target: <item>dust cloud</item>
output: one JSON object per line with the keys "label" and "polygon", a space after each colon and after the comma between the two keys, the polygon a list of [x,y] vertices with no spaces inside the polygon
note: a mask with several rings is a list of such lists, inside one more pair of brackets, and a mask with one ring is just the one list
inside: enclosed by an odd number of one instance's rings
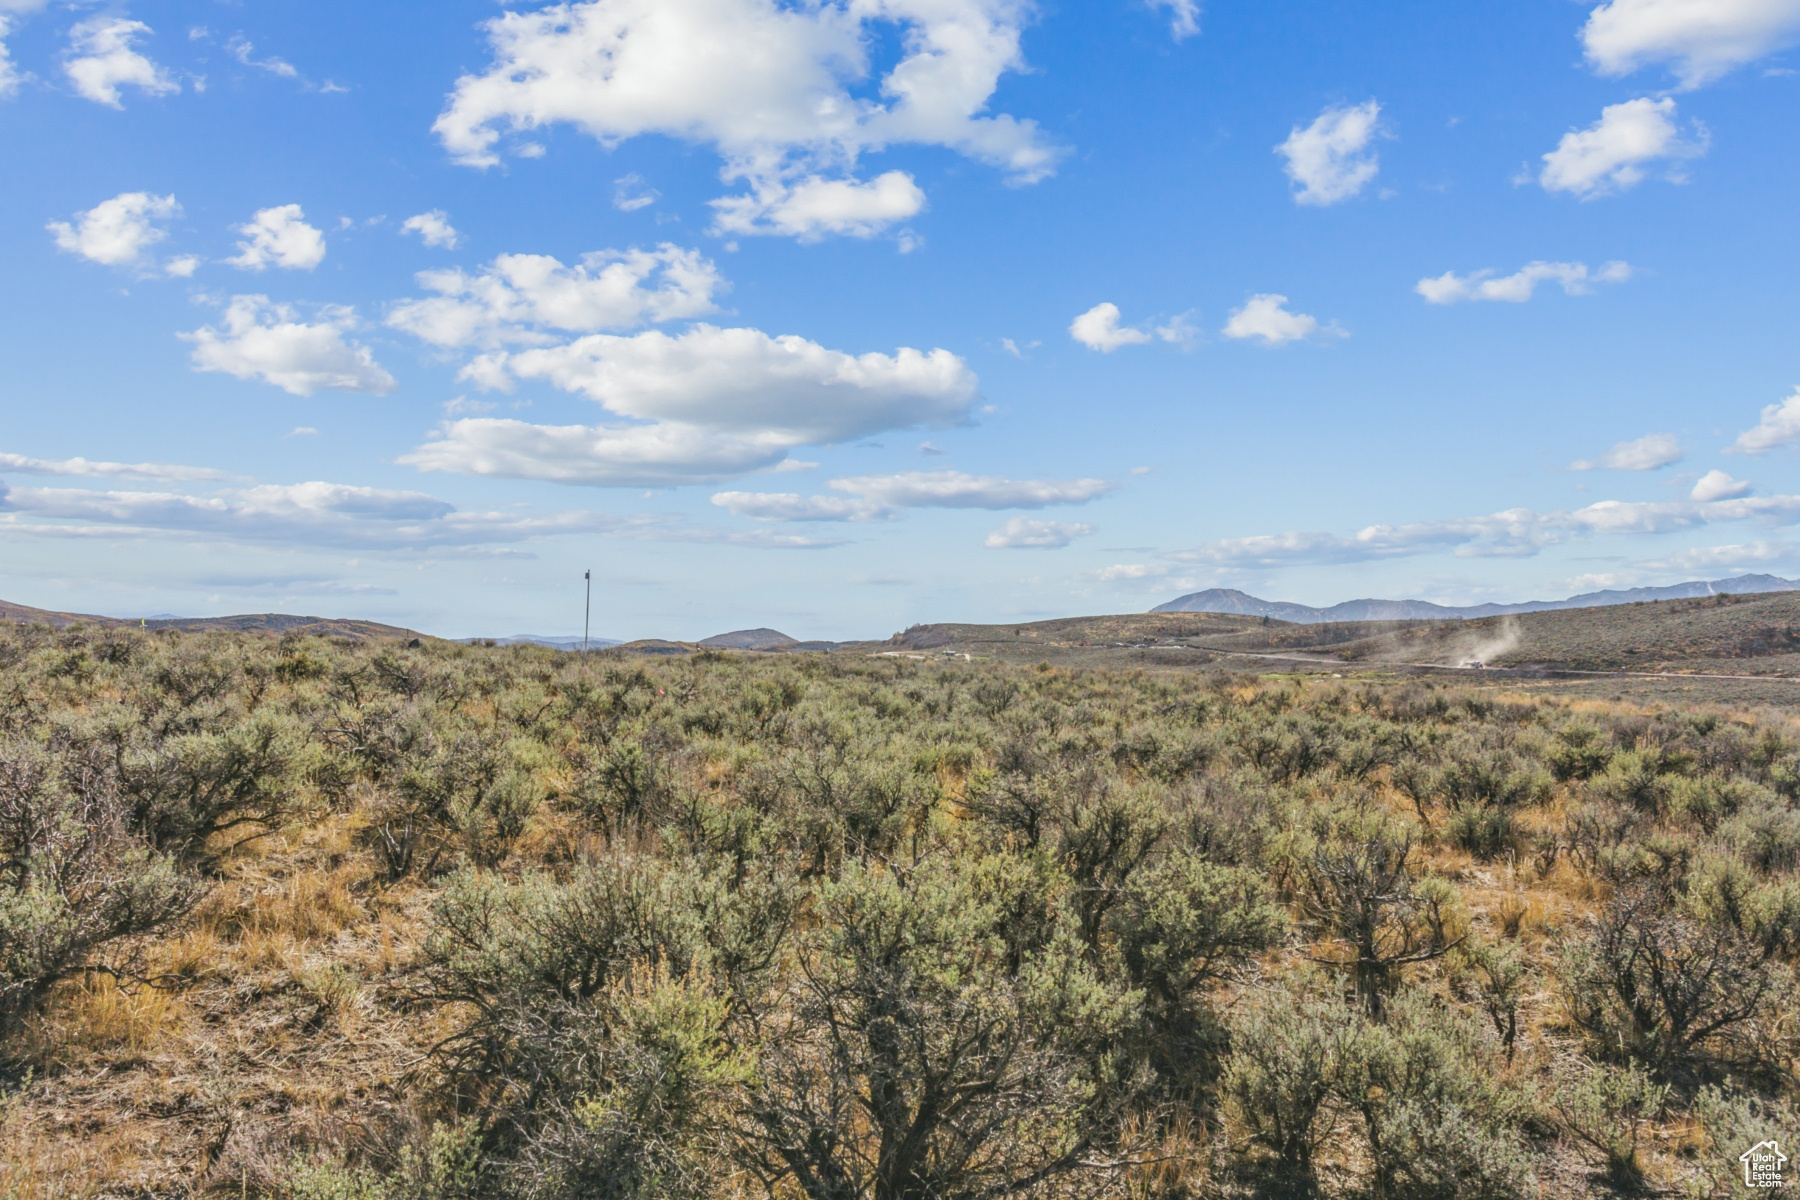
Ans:
{"label": "dust cloud", "polygon": [[1490,633],[1486,629],[1466,635],[1452,642],[1449,665],[1461,667],[1474,667],[1488,664],[1516,648],[1522,639],[1521,629],[1516,619],[1508,617],[1502,619],[1497,629],[1490,632],[1492,636],[1480,637],[1479,633]]}

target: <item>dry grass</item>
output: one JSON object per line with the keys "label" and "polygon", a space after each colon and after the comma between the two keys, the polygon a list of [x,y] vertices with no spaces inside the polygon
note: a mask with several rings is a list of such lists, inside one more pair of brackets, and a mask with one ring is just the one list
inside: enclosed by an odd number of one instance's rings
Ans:
{"label": "dry grass", "polygon": [[145,963],[171,985],[122,987],[101,975],[66,984],[29,1030],[38,1074],[0,1113],[0,1200],[81,1200],[257,1194],[298,1145],[358,1145],[375,1128],[404,1114],[421,1063],[429,1046],[447,1032],[442,1015],[411,1012],[405,980],[430,894],[417,886],[380,891],[375,863],[353,847],[354,822],[335,815],[246,848],[226,863],[224,876],[184,930],[148,948]]}
{"label": "dry grass", "polygon": [[134,1057],[162,1048],[181,1033],[187,1015],[182,997],[174,986],[122,985],[107,975],[89,975],[64,984],[44,1015],[32,1022],[25,1036],[39,1048],[33,1057],[59,1065],[78,1062],[97,1052]]}

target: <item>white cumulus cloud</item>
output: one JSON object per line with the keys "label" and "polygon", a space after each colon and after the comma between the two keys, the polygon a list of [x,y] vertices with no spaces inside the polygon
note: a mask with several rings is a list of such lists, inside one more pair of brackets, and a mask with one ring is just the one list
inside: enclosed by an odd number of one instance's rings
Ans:
{"label": "white cumulus cloud", "polygon": [[512,420],[473,418],[453,422],[402,460],[423,469],[610,486],[711,482],[777,466],[798,446],[840,443],[885,430],[961,423],[978,396],[976,376],[960,358],[944,350],[849,355],[793,335],[775,337],[751,328],[722,329],[701,323],[678,336],[652,331],[631,336],[591,335],[561,346],[482,355],[463,374],[484,388],[510,388],[518,380],[544,380],[563,390],[585,394],[618,417],[646,425],[540,426]]}
{"label": "white cumulus cloud", "polygon": [[[895,171],[865,185],[854,174],[860,154],[900,143],[942,146],[1003,169],[1014,182],[1031,182],[1051,174],[1059,153],[1032,121],[985,111],[1002,75],[1024,68],[1019,42],[1029,6],[1016,0],[829,0],[792,7],[765,0],[591,0],[503,14],[485,25],[494,58],[486,72],[461,77],[433,129],[455,160],[480,167],[496,164],[502,136],[569,122],[607,145],[650,133],[713,146],[723,159],[722,177],[749,183],[749,192],[725,200],[718,208],[720,228],[811,236],[843,232],[861,236],[918,211],[924,200],[911,178]],[[871,34],[895,37],[901,56],[873,87],[850,91],[869,77]]]}
{"label": "white cumulus cloud", "polygon": [[1590,295],[1593,283],[1618,283],[1632,278],[1632,267],[1621,261],[1608,262],[1593,272],[1584,263],[1533,261],[1509,276],[1498,276],[1491,270],[1478,271],[1462,277],[1451,271],[1439,277],[1420,280],[1414,290],[1430,303],[1444,305],[1465,301],[1495,301],[1521,303],[1530,300],[1541,283],[1554,282],[1568,295]]}
{"label": "white cumulus cloud", "polygon": [[482,476],[533,479],[574,485],[652,487],[714,482],[778,466],[796,444],[793,438],[776,434],[716,430],[681,422],[609,426],[549,426],[502,418],[466,418],[446,423],[436,436],[397,460],[422,470]]}
{"label": "white cumulus cloud", "polygon": [[293,65],[277,56],[269,56],[263,59],[254,59],[255,45],[239,35],[235,35],[226,42],[226,50],[242,64],[283,78],[294,79],[299,78],[299,72]]}
{"label": "white cumulus cloud", "polygon": [[272,266],[288,269],[311,270],[324,260],[326,247],[322,232],[305,221],[302,207],[296,203],[259,210],[249,222],[234,229],[246,239],[238,243],[239,254],[226,261],[243,269],[260,271]]}
{"label": "white cumulus cloud", "polygon": [[784,235],[810,242],[829,234],[867,238],[875,236],[891,226],[914,217],[926,207],[926,197],[909,174],[894,169],[865,183],[850,179],[826,179],[814,176],[791,183],[758,179],[750,194],[721,198],[710,202],[715,211],[714,229],[724,233]]}
{"label": "white cumulus cloud", "polygon": [[1091,573],[1088,577],[1100,582],[1135,581],[1149,579],[1159,579],[1171,574],[1174,568],[1163,564],[1116,564]]}
{"label": "white cumulus cloud", "polygon": [[568,266],[548,255],[505,254],[471,275],[460,269],[422,272],[417,279],[438,296],[398,303],[389,314],[388,324],[443,347],[549,342],[554,338],[543,330],[585,333],[695,317],[715,311],[714,296],[728,286],[713,264],[698,252],[663,243],[656,250],[602,251],[586,254],[578,265]]}
{"label": "white cumulus cloud", "polygon": [[[1157,339],[1174,345],[1187,346],[1199,335],[1189,321],[1190,314],[1177,315],[1164,324],[1151,330],[1121,325],[1121,312],[1115,304],[1104,302],[1079,315],[1071,322],[1069,333],[1074,340],[1096,351],[1107,353],[1126,345],[1145,344]],[[1002,339],[1004,347],[1016,357],[1020,356],[1017,346],[1009,339]]]}
{"label": "white cumulus cloud", "polygon": [[1096,351],[1109,353],[1123,346],[1149,343],[1153,336],[1146,331],[1130,327],[1121,327],[1121,312],[1115,304],[1104,301],[1076,317],[1069,327],[1070,336],[1076,341]]}
{"label": "white cumulus cloud", "polygon": [[159,66],[136,50],[135,43],[139,35],[154,32],[141,22],[118,17],[99,17],[75,24],[69,32],[70,44],[63,70],[80,95],[94,102],[122,109],[120,87],[131,86],[153,96],[179,93],[181,87]]}
{"label": "white cumulus cloud", "polygon": [[14,30],[16,19],[26,16],[44,7],[49,0],[0,0],[0,100],[13,95],[27,76],[21,74],[13,63],[3,40]]}
{"label": "white cumulus cloud", "polygon": [[1290,312],[1285,308],[1289,298],[1280,294],[1259,294],[1251,297],[1242,307],[1233,310],[1222,332],[1225,337],[1237,340],[1255,339],[1267,346],[1276,346],[1315,337],[1348,336],[1334,325],[1323,326],[1311,315]]}
{"label": "white cumulus cloud", "polygon": [[1090,535],[1097,531],[1094,526],[1082,523],[1068,523],[1020,518],[1014,518],[987,536],[983,544],[989,548],[1057,549],[1068,546],[1074,538]]}
{"label": "white cumulus cloud", "polygon": [[196,370],[227,373],[241,379],[260,378],[290,393],[305,396],[324,388],[388,395],[398,387],[393,377],[375,361],[371,351],[346,336],[357,326],[353,309],[332,306],[322,310],[316,323],[302,323],[288,306],[272,304],[265,295],[234,295],[222,318],[223,330],[209,326],[179,336],[193,344],[192,360]]}
{"label": "white cumulus cloud", "polygon": [[483,356],[470,373],[478,382],[505,383],[513,379],[542,379],[565,391],[584,393],[620,416],[644,420],[688,422],[711,428],[770,432],[805,443],[830,444],[889,429],[959,423],[976,397],[976,378],[963,361],[946,350],[899,349],[895,354],[849,355],[794,335],[774,336],[750,328],[719,328],[700,323],[677,337],[653,330],[632,336],[591,335],[562,346]]}
{"label": "white cumulus cloud", "polygon": [[143,192],[122,193],[74,216],[74,222],[50,222],[46,227],[53,235],[59,249],[105,265],[141,267],[146,264],[146,250],[167,237],[166,231],[156,223],[180,216],[181,209],[174,196],[157,196]]}
{"label": "white cumulus cloud", "polygon": [[1672,98],[1657,99],[1639,98],[1603,108],[1601,119],[1587,129],[1565,133],[1556,149],[1544,155],[1538,182],[1548,191],[1567,191],[1586,201],[1628,189],[1645,179],[1649,163],[1669,162],[1669,179],[1680,181],[1680,162],[1705,154],[1709,138],[1700,128],[1692,139],[1684,139],[1675,122],[1678,107]]}
{"label": "white cumulus cloud", "polygon": [[86,522],[106,527],[212,535],[247,541],[292,541],[308,544],[391,546],[413,542],[424,544],[455,540],[444,520],[455,511],[452,505],[425,494],[312,482],[295,485],[267,485],[199,496],[175,492],[101,491],[67,488],[12,488],[0,505],[5,514],[27,514],[40,519]]}
{"label": "white cumulus cloud", "polygon": [[1286,140],[1275,149],[1286,161],[1285,172],[1296,187],[1296,203],[1319,206],[1329,205],[1354,197],[1379,173],[1378,156],[1368,148],[1380,131],[1378,102],[1372,99],[1355,107],[1328,107],[1308,127],[1294,127]]}
{"label": "white cumulus cloud", "polygon": [[1794,394],[1779,403],[1764,406],[1758,425],[1742,433],[1727,449],[1727,453],[1761,454],[1782,446],[1800,442],[1800,387],[1796,387]]}
{"label": "white cumulus cloud", "polygon": [[852,477],[833,480],[827,486],[896,508],[936,507],[985,509],[1040,508],[1055,505],[1082,504],[1113,491],[1116,486],[1104,479],[1090,478],[1074,480],[1018,480],[997,476],[975,476],[955,470]]}
{"label": "white cumulus cloud", "polygon": [[1758,540],[1751,543],[1692,548],[1678,552],[1659,562],[1643,564],[1648,568],[1668,571],[1720,573],[1752,567],[1767,567],[1773,564],[1795,562],[1800,556],[1800,542]]}
{"label": "white cumulus cloud", "polygon": [[1612,0],[1593,9],[1581,35],[1588,61],[1603,75],[1620,76],[1654,63],[1668,64],[1685,89],[1704,85],[1743,65],[1800,41],[1800,0]]}
{"label": "white cumulus cloud", "polygon": [[1696,482],[1690,493],[1691,499],[1703,502],[1741,497],[1750,493],[1754,486],[1746,481],[1737,480],[1722,470],[1715,469],[1709,471]]}
{"label": "white cumulus cloud", "polygon": [[453,249],[457,248],[460,240],[459,232],[451,225],[447,212],[435,209],[409,217],[401,225],[402,233],[417,233],[426,246]]}
{"label": "white cumulus cloud", "polygon": [[1681,461],[1685,453],[1676,437],[1669,434],[1649,434],[1634,440],[1618,443],[1596,460],[1581,460],[1571,464],[1570,469],[1578,471],[1599,470],[1645,471],[1659,469]]}
{"label": "white cumulus cloud", "polygon": [[[548,518],[496,513],[460,513],[445,501],[420,493],[316,482],[289,485],[266,485],[202,495],[147,491],[101,491],[67,488],[14,488],[0,496],[0,532],[27,532],[67,536],[175,534],[239,543],[297,544],[356,549],[425,549],[516,542],[558,533],[593,532],[606,527],[607,519],[597,514],[559,514]],[[20,528],[18,516],[59,523]]]}

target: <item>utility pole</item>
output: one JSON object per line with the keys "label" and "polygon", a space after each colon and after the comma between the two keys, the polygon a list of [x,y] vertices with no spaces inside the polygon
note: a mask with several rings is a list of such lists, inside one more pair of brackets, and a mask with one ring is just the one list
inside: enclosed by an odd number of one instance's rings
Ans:
{"label": "utility pole", "polygon": [[584,605],[584,641],[583,645],[584,653],[589,650],[589,635],[591,612],[591,570],[584,570],[584,580],[586,584],[586,599]]}

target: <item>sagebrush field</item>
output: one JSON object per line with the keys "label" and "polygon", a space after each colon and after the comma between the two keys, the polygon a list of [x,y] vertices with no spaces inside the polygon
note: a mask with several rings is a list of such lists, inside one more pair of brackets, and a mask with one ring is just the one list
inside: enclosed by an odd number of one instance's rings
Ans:
{"label": "sagebrush field", "polygon": [[1765,1138],[1800,1139],[1795,1070],[1800,1049],[1800,728],[1781,710],[1585,699],[1411,680],[1254,677],[1216,668],[1129,671],[829,654],[630,654],[79,627],[0,628],[0,1196],[342,1200],[773,1197],[813,1200],[973,1200],[1016,1196],[1454,1198],[1739,1194],[1739,1154]]}

